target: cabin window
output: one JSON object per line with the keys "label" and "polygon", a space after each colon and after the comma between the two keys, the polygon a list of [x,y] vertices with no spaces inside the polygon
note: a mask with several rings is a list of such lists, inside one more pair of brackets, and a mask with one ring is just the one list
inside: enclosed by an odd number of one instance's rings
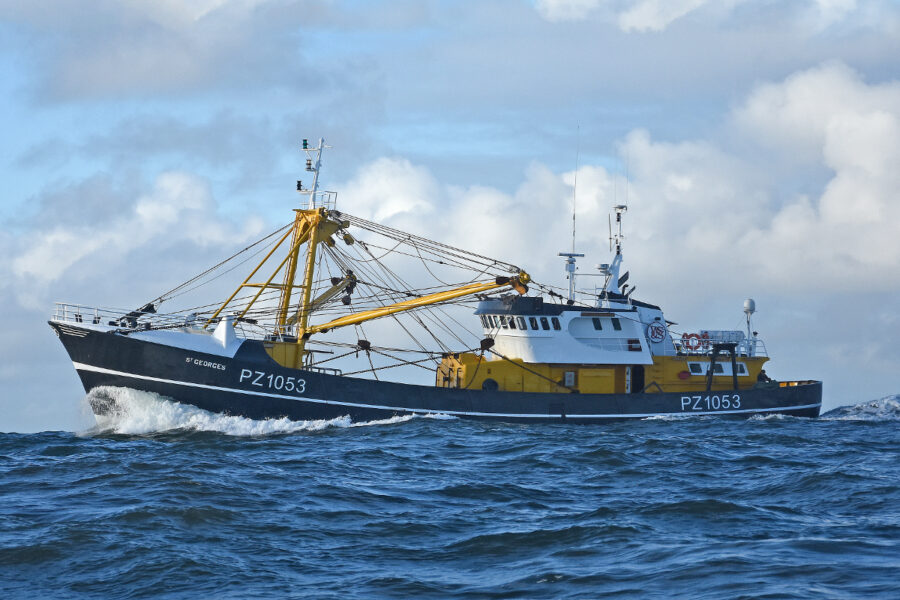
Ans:
{"label": "cabin window", "polygon": [[738,374],[742,375],[746,375],[747,373],[747,369],[745,364],[743,363],[737,363],[738,370]]}
{"label": "cabin window", "polygon": [[602,330],[602,326],[600,318],[596,317],[592,317],[592,323],[595,330]]}
{"label": "cabin window", "polygon": [[556,317],[552,317],[551,319],[552,325],[554,330],[560,330],[561,328],[559,319]]}
{"label": "cabin window", "polygon": [[508,317],[504,316],[500,316],[500,320],[502,328],[506,329],[510,327],[509,326]]}
{"label": "cabin window", "polygon": [[516,317],[516,321],[519,329],[524,330],[528,329],[524,318],[522,317]]}
{"label": "cabin window", "polygon": [[549,322],[547,318],[545,317],[541,317],[540,320],[541,326],[543,330],[549,330],[550,328]]}
{"label": "cabin window", "polygon": [[489,326],[487,317],[485,315],[481,315],[481,320],[483,328],[487,329],[491,328]]}
{"label": "cabin window", "polygon": [[714,365],[713,373],[720,374],[724,373],[724,369],[722,363],[718,363]]}
{"label": "cabin window", "polygon": [[702,374],[703,372],[703,368],[701,364],[693,362],[694,363],[689,363],[689,368],[691,373],[694,374]]}
{"label": "cabin window", "polygon": [[611,319],[612,325],[614,330],[619,331],[622,329],[620,320],[617,318],[613,318]]}
{"label": "cabin window", "polygon": [[516,321],[514,317],[508,317],[509,327],[511,329],[516,329]]}
{"label": "cabin window", "polygon": [[500,327],[500,319],[497,315],[493,315],[493,325],[495,329],[499,329]]}
{"label": "cabin window", "polygon": [[529,322],[532,330],[537,330],[539,329],[538,322],[536,317],[529,317]]}

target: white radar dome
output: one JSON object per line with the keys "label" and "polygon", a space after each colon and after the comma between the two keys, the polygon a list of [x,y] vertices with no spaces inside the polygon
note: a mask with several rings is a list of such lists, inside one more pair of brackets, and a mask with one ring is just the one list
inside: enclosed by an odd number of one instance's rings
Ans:
{"label": "white radar dome", "polygon": [[751,298],[744,301],[744,312],[750,315],[756,312],[756,305],[755,301]]}

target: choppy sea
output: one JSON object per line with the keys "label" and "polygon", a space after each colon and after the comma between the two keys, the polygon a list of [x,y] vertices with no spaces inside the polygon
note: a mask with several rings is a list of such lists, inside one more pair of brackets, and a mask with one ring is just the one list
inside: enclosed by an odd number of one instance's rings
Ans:
{"label": "choppy sea", "polygon": [[0,434],[0,598],[730,598],[900,598],[900,395],[840,408],[816,420],[777,417],[732,422],[709,417],[591,425],[516,425],[421,417],[362,423],[341,419],[325,422],[257,421],[211,414],[131,390],[113,390],[128,412],[81,433]]}

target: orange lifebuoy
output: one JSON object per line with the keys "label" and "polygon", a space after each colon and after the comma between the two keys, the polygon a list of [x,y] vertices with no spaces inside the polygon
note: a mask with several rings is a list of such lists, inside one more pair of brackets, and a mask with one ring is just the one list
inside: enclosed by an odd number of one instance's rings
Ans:
{"label": "orange lifebuoy", "polygon": [[695,333],[688,334],[687,332],[682,335],[682,345],[689,351],[694,351],[698,350],[701,346],[701,339],[699,335]]}

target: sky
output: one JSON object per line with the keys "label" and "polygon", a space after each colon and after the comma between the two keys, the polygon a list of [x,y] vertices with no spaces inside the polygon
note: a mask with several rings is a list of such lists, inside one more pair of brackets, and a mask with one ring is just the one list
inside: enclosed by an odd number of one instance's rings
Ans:
{"label": "sky", "polygon": [[320,178],[323,187],[338,192],[338,209],[520,265],[540,281],[566,286],[560,251],[570,249],[573,202],[582,271],[608,260],[607,219],[612,205],[627,202],[624,255],[638,298],[658,304],[684,330],[741,328],[744,298],[756,299],[754,323],[772,358],[766,371],[780,379],[822,379],[825,409],[900,393],[900,3],[895,0],[484,0],[475,1],[125,0],[0,0],[0,302],[6,317],[0,341],[0,432],[84,429],[83,390],[62,347],[46,323],[55,301],[134,308],[290,219],[303,169],[299,140],[325,138],[330,146]]}

